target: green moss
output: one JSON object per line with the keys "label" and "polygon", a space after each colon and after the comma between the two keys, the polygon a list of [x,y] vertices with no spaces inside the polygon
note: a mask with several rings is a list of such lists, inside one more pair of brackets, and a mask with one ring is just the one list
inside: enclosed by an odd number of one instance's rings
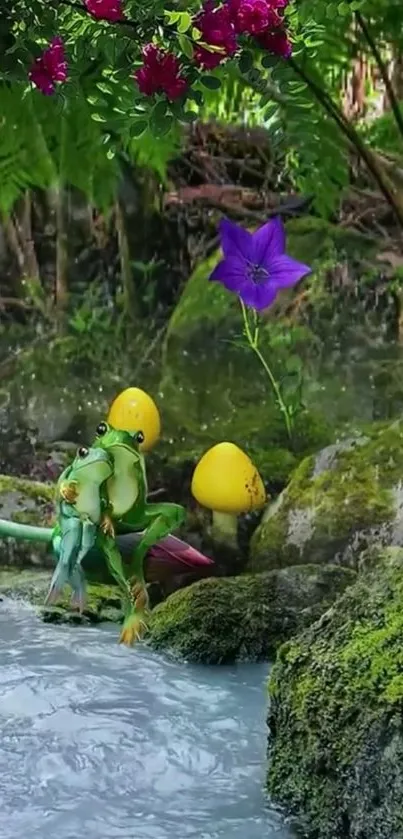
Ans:
{"label": "green moss", "polygon": [[344,450],[340,448],[332,462],[317,474],[313,474],[316,459],[312,457],[305,459],[296,470],[276,509],[267,515],[252,539],[250,565],[252,569],[273,567],[307,561],[325,561],[344,548],[354,533],[393,521],[396,514],[396,501],[393,493],[401,478],[403,471],[403,424],[397,422],[388,425],[380,424],[366,430],[366,441],[361,440],[354,446]]}
{"label": "green moss", "polygon": [[0,493],[17,492],[35,501],[53,501],[54,497],[54,486],[51,484],[44,483],[2,474],[0,474]]}
{"label": "green moss", "polygon": [[120,595],[117,587],[98,583],[88,585],[87,596],[87,604],[82,617],[70,609],[70,598],[71,592],[67,589],[56,605],[51,607],[43,607],[44,601],[49,588],[51,576],[51,571],[43,571],[35,569],[9,569],[1,568],[0,573],[0,594],[16,599],[23,599],[38,607],[45,622],[66,623],[75,623],[86,622],[97,623],[109,621],[120,622],[122,618]]}
{"label": "green moss", "polygon": [[167,649],[191,661],[207,664],[223,664],[241,660],[257,661],[270,659],[278,645],[304,625],[317,618],[342,590],[356,578],[354,572],[332,567],[320,569],[316,566],[305,566],[261,575],[206,579],[176,592],[151,612],[149,643],[156,649]]}
{"label": "green moss", "polygon": [[[343,839],[347,836],[384,837],[398,836],[397,819],[403,805],[403,783],[399,785],[401,799],[386,802],[389,774],[396,771],[394,752],[389,749],[390,738],[394,735],[402,737],[399,753],[403,752],[403,730],[392,722],[403,710],[403,618],[401,606],[403,598],[403,550],[393,549],[381,553],[377,568],[367,578],[358,580],[327,614],[302,635],[281,648],[269,685],[271,708],[269,723],[275,733],[271,749],[268,779],[269,791],[279,801],[298,813],[305,826],[309,826],[308,835],[325,839]],[[391,808],[396,832],[377,833],[375,817],[372,833],[356,828],[365,807],[365,785],[370,777],[378,776],[378,800],[384,785],[385,801],[379,800],[379,808]],[[345,831],[347,812],[351,824],[356,820],[355,830]],[[374,802],[367,801],[369,815]],[[384,735],[376,742],[376,731]],[[364,764],[368,750],[368,765]]]}

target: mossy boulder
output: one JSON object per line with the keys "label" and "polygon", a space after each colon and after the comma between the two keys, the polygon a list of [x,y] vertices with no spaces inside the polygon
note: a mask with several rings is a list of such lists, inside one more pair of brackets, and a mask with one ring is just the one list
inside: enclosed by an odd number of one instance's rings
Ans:
{"label": "mossy boulder", "polygon": [[[6,475],[0,475],[0,518],[24,524],[47,527],[51,526],[53,520],[54,500],[54,485],[42,482]],[[38,543],[11,539],[5,539],[0,535],[0,565],[35,565],[52,567],[53,563],[46,545]]]}
{"label": "mossy boulder", "polygon": [[376,566],[357,580],[322,618],[297,637],[280,648],[269,682],[270,708],[268,720],[270,732],[268,786],[270,795],[296,815],[309,839],[401,839],[403,831],[403,549],[393,547],[380,552]]}
{"label": "mossy boulder", "polygon": [[331,567],[322,568],[311,566],[291,568],[260,575],[205,579],[174,593],[152,611],[148,641],[154,649],[167,650],[190,661],[206,664],[225,664],[237,661],[254,661],[271,659],[277,646],[322,614],[340,593],[355,580],[355,573],[346,569]]}
{"label": "mossy boulder", "polygon": [[259,526],[252,537],[248,569],[256,571],[308,562],[336,562],[356,568],[362,551],[372,544],[388,545],[393,544],[403,545],[403,423],[397,421],[391,424],[374,425],[362,432],[324,449],[317,455],[304,459],[295,472],[288,486],[274,503],[268,507]]}
{"label": "mossy boulder", "polygon": [[42,606],[49,588],[51,574],[47,571],[35,569],[1,569],[0,571],[0,598],[5,597],[26,601],[38,607],[39,613],[45,622],[54,623],[87,623],[118,622],[122,620],[121,602],[117,587],[99,584],[89,584],[88,589],[88,600],[87,605],[82,615],[70,609],[70,595],[67,591],[56,606],[48,607]]}

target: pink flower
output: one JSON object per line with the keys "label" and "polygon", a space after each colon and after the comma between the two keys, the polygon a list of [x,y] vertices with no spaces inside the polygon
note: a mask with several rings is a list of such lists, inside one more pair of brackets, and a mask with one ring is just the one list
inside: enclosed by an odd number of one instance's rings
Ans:
{"label": "pink flower", "polygon": [[271,29],[282,24],[282,19],[278,12],[279,2],[284,4],[285,0],[229,0],[229,6],[235,29],[239,33],[245,33],[256,36],[263,33],[269,28]]}
{"label": "pink flower", "polygon": [[220,6],[216,6],[214,0],[205,0],[202,10],[194,19],[194,24],[202,35],[202,41],[209,45],[220,47],[222,52],[211,52],[200,46],[196,47],[194,54],[195,62],[201,66],[209,69],[213,69],[229,56],[234,54],[237,49],[237,42],[235,29],[231,17],[230,10],[228,4]]}
{"label": "pink flower", "polygon": [[284,58],[289,58],[292,53],[292,45],[288,37],[287,33],[283,28],[276,31],[268,31],[258,37],[257,40],[260,46],[266,50]]}
{"label": "pink flower", "polygon": [[113,22],[117,22],[125,19],[124,13],[122,7],[122,0],[84,0],[84,4],[88,12],[97,19],[101,19]]}
{"label": "pink flower", "polygon": [[194,51],[194,60],[197,65],[204,69],[211,70],[215,69],[228,55],[218,52],[214,52],[207,49],[203,47],[197,47]]}
{"label": "pink flower", "polygon": [[187,80],[181,73],[181,65],[179,59],[173,54],[158,48],[154,44],[149,44],[144,47],[142,54],[143,56],[143,66],[136,71],[134,75],[139,88],[142,93],[148,96],[152,96],[156,93],[165,93],[168,98],[172,101],[182,96],[185,92],[188,86]]}
{"label": "pink flower", "polygon": [[65,82],[67,78],[67,63],[65,55],[63,40],[59,37],[54,37],[47,48],[43,51],[42,55],[37,58],[32,65],[28,75],[29,80],[45,95],[52,95],[55,91],[55,86],[56,82]]}

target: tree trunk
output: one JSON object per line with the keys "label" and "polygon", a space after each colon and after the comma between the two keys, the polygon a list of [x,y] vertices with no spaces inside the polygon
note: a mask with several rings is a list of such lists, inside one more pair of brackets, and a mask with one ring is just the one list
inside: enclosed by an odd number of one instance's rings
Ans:
{"label": "tree trunk", "polygon": [[130,254],[129,244],[127,234],[124,209],[121,200],[117,199],[115,206],[115,219],[118,242],[121,272],[121,277],[123,290],[124,306],[125,313],[131,321],[136,321],[140,316],[140,309],[133,277]]}

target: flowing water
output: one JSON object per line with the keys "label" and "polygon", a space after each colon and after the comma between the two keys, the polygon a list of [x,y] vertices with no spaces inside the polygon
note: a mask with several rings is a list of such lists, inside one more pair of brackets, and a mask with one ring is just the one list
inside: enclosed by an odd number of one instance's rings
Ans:
{"label": "flowing water", "polygon": [[118,646],[116,628],[61,627],[42,624],[29,606],[6,600],[0,603],[0,831],[1,839],[140,839],[286,839],[291,836],[278,814],[268,806],[263,793],[265,766],[266,666],[205,668],[176,664],[141,647],[133,651]]}

